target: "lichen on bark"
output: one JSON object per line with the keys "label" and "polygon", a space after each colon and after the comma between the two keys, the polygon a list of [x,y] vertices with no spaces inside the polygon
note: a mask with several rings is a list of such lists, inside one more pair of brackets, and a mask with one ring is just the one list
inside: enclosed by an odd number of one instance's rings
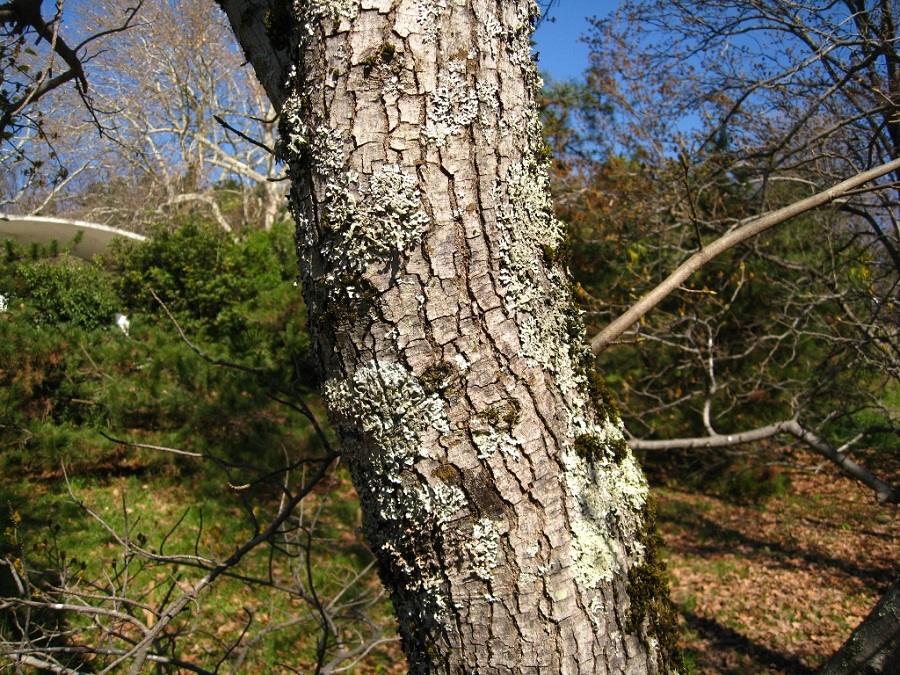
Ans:
{"label": "lichen on bark", "polygon": [[546,152],[533,99],[541,84],[529,47],[537,5],[521,0],[295,0],[294,65],[282,111],[280,154],[292,178],[291,199],[311,330],[322,371],[325,397],[363,507],[363,529],[395,606],[411,672],[620,672],[653,668],[660,660],[647,636],[653,613],[629,603],[629,582],[640,581],[648,563],[647,484],[626,446],[618,417],[598,393],[565,265],[566,232],[554,216],[547,187]]}
{"label": "lichen on bark", "polygon": [[418,531],[436,529],[453,520],[466,505],[466,497],[459,488],[438,482],[432,487],[412,479],[416,462],[429,458],[427,436],[449,432],[448,421],[439,396],[424,391],[420,381],[400,364],[370,361],[347,378],[333,378],[325,383],[323,394],[341,434],[343,452],[350,465],[356,488],[361,495],[369,542],[379,559],[383,579],[388,586],[403,586],[405,600],[400,612],[408,636],[418,640],[433,640],[433,634],[445,621],[449,602],[444,581],[435,562],[422,558],[429,555],[429,549],[420,545]]}

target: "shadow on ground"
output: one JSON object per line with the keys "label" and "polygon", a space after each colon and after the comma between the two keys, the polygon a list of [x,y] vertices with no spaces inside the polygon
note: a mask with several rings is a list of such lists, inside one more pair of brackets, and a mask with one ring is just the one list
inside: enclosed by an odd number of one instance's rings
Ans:
{"label": "shadow on ground", "polygon": [[706,671],[710,669],[723,675],[750,675],[754,673],[764,673],[772,671],[792,675],[813,675],[816,671],[805,664],[796,657],[780,653],[755,642],[743,634],[716,621],[679,608],[679,612],[684,619],[688,630],[692,631],[706,643],[714,647],[714,651],[708,649],[702,653],[688,648],[686,655],[696,666]]}

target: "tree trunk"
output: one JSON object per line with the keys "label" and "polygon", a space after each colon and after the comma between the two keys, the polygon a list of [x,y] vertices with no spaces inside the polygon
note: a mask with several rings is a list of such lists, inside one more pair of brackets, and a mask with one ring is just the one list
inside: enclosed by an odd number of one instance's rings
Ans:
{"label": "tree trunk", "polygon": [[563,228],[552,215],[545,170],[546,152],[533,100],[540,83],[529,49],[536,6],[524,0],[312,0],[292,2],[223,0],[233,26],[263,83],[277,80],[267,70],[288,64],[285,89],[269,93],[281,110],[280,152],[292,180],[291,199],[310,328],[322,369],[325,397],[360,498],[366,539],[379,561],[381,577],[393,600],[411,673],[668,673],[678,664],[675,630],[646,481],[625,443],[617,415],[606,403],[569,289]]}
{"label": "tree trunk", "polygon": [[897,673],[900,666],[900,577],[898,577],[870,614],[853,632],[849,639],[831,658],[819,672],[819,675],[872,675]]}

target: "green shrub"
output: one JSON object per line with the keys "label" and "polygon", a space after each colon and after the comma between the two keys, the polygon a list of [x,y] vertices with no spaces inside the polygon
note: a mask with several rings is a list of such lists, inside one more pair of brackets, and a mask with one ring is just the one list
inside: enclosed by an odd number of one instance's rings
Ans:
{"label": "green shrub", "polygon": [[[216,454],[235,461],[259,461],[291,444],[306,433],[285,426],[285,412],[268,398],[269,389],[314,383],[302,296],[293,282],[296,276],[291,229],[285,225],[268,232],[254,232],[239,242],[207,225],[192,222],[175,230],[159,230],[149,241],[120,243],[98,263],[83,263],[55,250],[28,251],[6,245],[7,263],[0,272],[0,292],[11,299],[7,311],[0,315],[0,466],[42,471],[58,467],[60,461],[97,464],[116,447],[97,433],[98,428],[113,436],[147,437],[151,443]],[[199,358],[180,335],[148,288],[163,300],[191,341],[210,356],[257,369],[259,374],[212,366]],[[128,313],[132,324],[128,336],[113,326],[116,312]],[[141,459],[170,466],[173,459],[158,454]]]}
{"label": "green shrub", "polygon": [[7,240],[4,247],[5,264],[0,272],[0,291],[8,300],[10,307],[25,311],[34,325],[72,324],[89,329],[112,326],[120,304],[112,287],[110,277],[98,265],[89,263],[60,251],[55,243],[43,248],[32,246],[28,251]]}

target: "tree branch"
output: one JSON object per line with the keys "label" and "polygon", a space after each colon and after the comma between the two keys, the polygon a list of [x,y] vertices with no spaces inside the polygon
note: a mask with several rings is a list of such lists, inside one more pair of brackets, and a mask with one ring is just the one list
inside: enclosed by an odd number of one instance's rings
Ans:
{"label": "tree branch", "polygon": [[617,338],[666,297],[681,286],[688,277],[708,262],[725,251],[789,219],[840,198],[861,185],[900,169],[900,158],[851,177],[829,189],[783,208],[756,218],[722,236],[693,255],[673,272],[660,284],[645,295],[629,309],[605,328],[590,341],[593,354],[599,355]]}
{"label": "tree branch", "polygon": [[632,450],[659,450],[725,448],[758,441],[787,433],[801,441],[811,449],[836,464],[846,473],[874,490],[879,503],[900,503],[900,489],[892,486],[878,478],[864,467],[855,462],[824,439],[804,427],[795,418],[744,432],[733,434],[715,434],[705,437],[687,438],[667,440],[649,440],[629,439],[628,444]]}

